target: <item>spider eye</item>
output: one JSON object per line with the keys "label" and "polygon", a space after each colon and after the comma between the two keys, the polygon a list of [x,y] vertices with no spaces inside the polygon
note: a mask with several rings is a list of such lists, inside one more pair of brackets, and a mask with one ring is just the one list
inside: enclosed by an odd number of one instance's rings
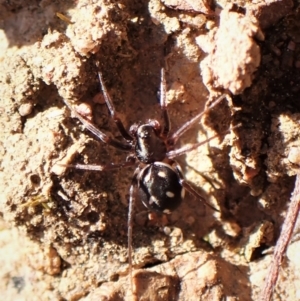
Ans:
{"label": "spider eye", "polygon": [[145,131],[144,131],[140,133],[139,136],[140,138],[144,139],[149,137],[149,132]]}
{"label": "spider eye", "polygon": [[138,131],[138,137],[142,139],[146,139],[150,137],[151,135],[150,129],[145,126],[141,126]]}

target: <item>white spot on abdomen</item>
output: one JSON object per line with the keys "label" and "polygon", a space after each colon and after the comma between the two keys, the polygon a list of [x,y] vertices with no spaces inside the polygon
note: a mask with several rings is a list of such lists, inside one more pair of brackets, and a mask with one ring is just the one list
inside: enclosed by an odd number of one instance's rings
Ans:
{"label": "white spot on abdomen", "polygon": [[176,195],[172,192],[170,191],[169,191],[166,192],[167,197],[172,198]]}
{"label": "white spot on abdomen", "polygon": [[159,171],[158,174],[158,176],[162,178],[166,178],[166,173],[163,171]]}

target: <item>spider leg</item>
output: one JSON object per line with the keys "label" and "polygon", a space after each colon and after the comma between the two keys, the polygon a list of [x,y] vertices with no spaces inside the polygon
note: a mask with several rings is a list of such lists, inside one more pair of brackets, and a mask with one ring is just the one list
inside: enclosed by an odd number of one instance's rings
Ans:
{"label": "spider leg", "polygon": [[178,149],[174,150],[172,150],[166,153],[166,156],[171,159],[187,153],[188,152],[198,148],[199,147],[204,144],[205,144],[211,140],[212,140],[218,137],[220,135],[218,134],[215,135],[205,140],[198,143],[197,143],[190,145],[184,146]]}
{"label": "spider leg", "polygon": [[64,166],[69,168],[73,168],[77,169],[95,171],[104,171],[118,169],[125,167],[129,167],[134,165],[135,163],[135,158],[130,158],[130,160],[125,162],[119,163],[112,163],[105,165],[99,165],[81,164],[75,164],[71,165],[67,164],[59,164],[60,166]]}
{"label": "spider leg", "polygon": [[179,165],[176,161],[173,161],[175,165],[175,170],[179,176],[180,182],[183,188],[187,190],[190,194],[194,195],[197,199],[199,199],[204,202],[206,206],[207,206],[213,210],[218,212],[220,211],[211,205],[191,186],[187,180],[185,180],[181,171],[181,169]]}
{"label": "spider leg", "polygon": [[74,109],[72,105],[65,100],[64,101],[71,111],[81,122],[86,128],[96,136],[103,142],[121,150],[128,151],[132,150],[132,145],[128,143],[124,143],[113,138],[107,135],[103,132],[98,129],[91,123],[85,119]]}
{"label": "spider leg", "polygon": [[128,214],[128,260],[129,268],[130,286],[132,294],[133,292],[133,278],[132,259],[132,242],[133,222],[133,217],[135,202],[136,201],[135,188],[138,184],[138,175],[140,171],[140,167],[137,167],[134,173],[131,184],[130,189],[129,205]]}
{"label": "spider leg", "polygon": [[167,138],[168,135],[170,130],[170,121],[167,109],[166,98],[166,86],[165,71],[163,67],[161,70],[161,75],[160,94],[160,105],[162,112],[162,118],[164,123],[163,128],[161,133],[163,138]]}
{"label": "spider leg", "polygon": [[[190,145],[184,146],[178,149],[172,150],[166,153],[166,157],[167,157],[170,159],[174,158],[187,153],[195,149],[196,149],[202,145],[218,137],[220,135],[218,134],[217,134],[203,141]],[[241,126],[241,124],[239,124],[235,126],[222,133],[222,135],[224,135],[232,131],[232,130]]]}
{"label": "spider leg", "polygon": [[167,142],[169,145],[173,145],[176,143],[180,136],[181,136],[195,124],[202,116],[208,112],[225,98],[227,96],[224,94],[217,99],[209,106],[203,111],[184,124],[175,132],[168,138]]}
{"label": "spider leg", "polygon": [[117,115],[115,108],[111,99],[108,93],[105,85],[103,79],[102,75],[99,71],[98,74],[98,75],[103,93],[107,106],[110,112],[110,114],[117,126],[119,131],[125,140],[129,141],[133,141],[133,138],[128,132],[125,128],[121,120]]}

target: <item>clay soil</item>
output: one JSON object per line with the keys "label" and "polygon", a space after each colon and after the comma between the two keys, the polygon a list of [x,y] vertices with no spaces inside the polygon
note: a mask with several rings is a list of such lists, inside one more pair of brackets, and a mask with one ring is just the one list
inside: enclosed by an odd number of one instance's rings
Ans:
{"label": "clay soil", "polygon": [[[1,300],[134,300],[133,292],[136,300],[258,300],[272,259],[273,248],[277,241],[294,186],[297,168],[300,128],[300,14],[297,1],[256,1],[255,5],[248,1],[198,1],[196,6],[192,1],[79,0],[75,1],[0,1],[0,281]],[[121,140],[120,134],[110,117],[101,92],[97,72],[101,71],[108,91],[126,128],[134,123],[161,118],[159,103],[160,71],[163,66],[166,71],[168,109],[173,130],[189,120],[222,94],[227,97],[181,137],[175,148],[218,136],[189,153],[176,158],[182,169],[184,176],[205,200],[220,210],[216,212],[188,193],[180,207],[170,215],[149,212],[138,202],[135,209],[133,231],[133,274],[134,292],[130,290],[127,238],[127,222],[129,193],[134,167],[102,172],[79,170],[64,165],[81,164],[101,165],[122,162],[126,159],[126,153],[106,145],[87,130],[68,108],[67,103],[102,131]],[[281,266],[278,282],[271,300],[300,301],[300,273],[298,229],[297,225]]]}

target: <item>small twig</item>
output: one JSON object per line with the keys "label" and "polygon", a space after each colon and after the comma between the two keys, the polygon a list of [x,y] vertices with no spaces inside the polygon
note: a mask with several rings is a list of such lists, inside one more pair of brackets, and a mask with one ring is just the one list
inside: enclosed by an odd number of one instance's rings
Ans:
{"label": "small twig", "polygon": [[69,24],[74,24],[71,20],[71,19],[59,12],[56,12],[56,16],[62,20],[63,21]]}
{"label": "small twig", "polygon": [[274,254],[272,263],[266,279],[264,287],[261,294],[260,301],[269,301],[273,292],[278,276],[279,272],[279,268],[284,254],[293,232],[294,227],[296,222],[300,207],[300,174],[297,174],[295,184],[294,190],[291,197],[291,201],[288,209],[286,217],[283,224],[281,233],[274,250]]}

